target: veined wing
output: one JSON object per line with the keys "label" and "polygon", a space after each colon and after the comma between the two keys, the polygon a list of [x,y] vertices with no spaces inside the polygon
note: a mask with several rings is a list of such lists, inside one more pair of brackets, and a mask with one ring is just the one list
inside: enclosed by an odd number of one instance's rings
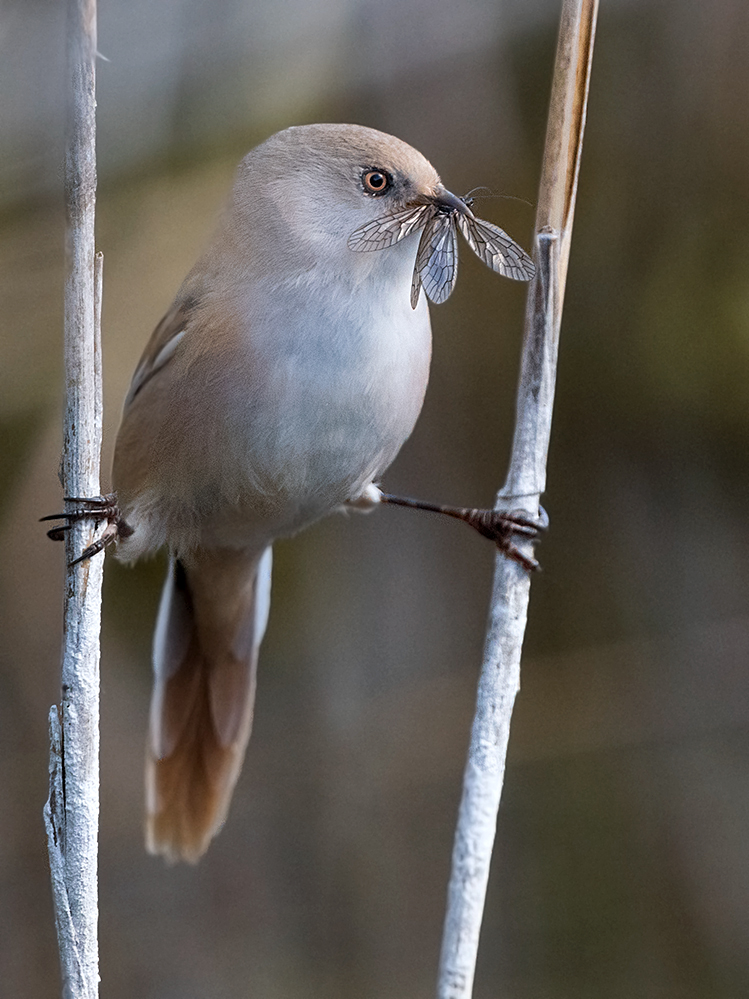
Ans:
{"label": "veined wing", "polygon": [[415,265],[413,272],[410,298],[410,302],[412,309],[416,309],[417,306],[422,285],[419,273],[418,266]]}
{"label": "veined wing", "polygon": [[535,273],[535,268],[531,259],[520,246],[511,239],[502,229],[481,219],[458,215],[457,221],[463,235],[474,253],[491,269],[508,278],[526,281],[532,279]]}
{"label": "veined wing", "polygon": [[[436,214],[424,230],[420,240],[416,260],[415,269],[427,296],[433,303],[440,304],[448,299],[455,285],[457,278],[458,252],[454,212]],[[411,302],[415,308],[413,284]],[[416,297],[418,301],[418,291]]]}
{"label": "veined wing", "polygon": [[391,246],[425,225],[434,210],[433,205],[421,205],[416,207],[384,216],[369,222],[355,230],[348,239],[348,248],[357,251],[367,251],[378,250]]}

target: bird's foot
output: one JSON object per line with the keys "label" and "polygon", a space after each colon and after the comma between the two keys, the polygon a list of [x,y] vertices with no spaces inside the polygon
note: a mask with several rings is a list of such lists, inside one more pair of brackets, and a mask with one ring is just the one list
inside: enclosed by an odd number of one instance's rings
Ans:
{"label": "bird's foot", "polygon": [[540,570],[540,564],[535,558],[521,551],[512,539],[517,535],[533,540],[538,540],[538,534],[548,529],[548,516],[541,507],[539,518],[533,519],[526,511],[520,510],[505,512],[492,509],[462,509],[453,514],[471,526],[483,536],[495,542],[500,551],[529,571]]}
{"label": "bird's foot", "polygon": [[519,510],[507,512],[490,509],[462,508],[430,503],[381,493],[381,502],[439,513],[466,522],[483,536],[493,541],[505,556],[515,561],[529,571],[534,571],[540,568],[538,561],[530,555],[525,553],[515,544],[514,537],[519,535],[530,540],[537,540],[539,534],[548,528],[548,517],[543,508],[539,508],[540,514],[538,518],[534,518],[527,511]]}
{"label": "bird's foot", "polygon": [[51,540],[64,541],[67,532],[79,521],[89,519],[94,521],[94,530],[104,521],[107,525],[99,538],[85,548],[79,557],[71,561],[71,566],[87,560],[100,552],[117,539],[130,537],[134,533],[134,529],[126,523],[117,504],[116,492],[96,497],[65,497],[65,502],[75,504],[73,509],[62,513],[41,517],[40,522],[61,519],[67,522],[50,529],[47,534]]}

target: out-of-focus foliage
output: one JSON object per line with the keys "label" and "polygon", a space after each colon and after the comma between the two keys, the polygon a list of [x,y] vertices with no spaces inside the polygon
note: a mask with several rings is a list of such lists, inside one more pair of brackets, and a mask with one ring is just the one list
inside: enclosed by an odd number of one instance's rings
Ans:
{"label": "out-of-focus foliage", "polygon": [[[603,0],[564,321],[548,494],[552,530],[539,551],[545,572],[534,581],[529,630],[476,988],[477,997],[731,999],[749,993],[749,454],[749,253],[748,8],[744,0],[633,2]],[[460,526],[391,509],[367,517],[338,517],[277,548],[273,610],[262,656],[255,732],[228,824],[198,869],[168,868],[144,854],[140,835],[142,750],[148,704],[150,635],[163,565],[107,566],[103,670],[101,890],[102,991],[113,999],[432,995],[450,850],[492,568],[489,548]],[[104,321],[108,449],[116,429],[119,405],[143,344],[201,247],[242,152],[280,126],[316,120],[355,121],[393,132],[421,149],[460,194],[482,183],[504,197],[479,200],[480,213],[529,244],[556,28],[556,4],[434,1],[240,3],[235,0],[141,0],[101,5],[99,78],[99,245],[106,255]],[[63,10],[58,3],[6,4],[1,44],[0,376],[1,651],[0,696],[0,966],[7,995],[55,995],[58,976],[41,812],[46,793],[47,707],[57,699],[61,554],[34,520],[61,505],[56,477],[61,395]],[[460,503],[490,502],[503,477],[512,419],[524,289],[496,278],[464,252],[456,294],[433,314],[436,355],[423,419],[386,480],[393,490]]]}

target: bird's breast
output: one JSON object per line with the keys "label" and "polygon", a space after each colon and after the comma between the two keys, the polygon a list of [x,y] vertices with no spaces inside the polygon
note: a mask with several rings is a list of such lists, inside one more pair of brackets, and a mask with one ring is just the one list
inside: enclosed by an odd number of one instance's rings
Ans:
{"label": "bird's breast", "polygon": [[329,284],[327,294],[309,294],[302,285],[266,304],[261,316],[249,314],[240,362],[230,394],[231,437],[238,442],[248,478],[267,494],[289,497],[301,507],[339,504],[385,470],[411,432],[421,409],[427,382],[431,352],[430,318],[424,302],[416,311],[410,308],[407,289],[365,286],[345,290]]}

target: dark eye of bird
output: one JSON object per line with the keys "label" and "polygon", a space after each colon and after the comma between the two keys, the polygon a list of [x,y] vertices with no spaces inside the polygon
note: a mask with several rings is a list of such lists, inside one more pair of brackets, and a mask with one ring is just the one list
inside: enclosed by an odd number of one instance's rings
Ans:
{"label": "dark eye of bird", "polygon": [[380,195],[386,192],[392,185],[393,181],[391,175],[387,172],[383,170],[373,169],[367,169],[362,176],[362,182],[365,192],[374,196]]}

